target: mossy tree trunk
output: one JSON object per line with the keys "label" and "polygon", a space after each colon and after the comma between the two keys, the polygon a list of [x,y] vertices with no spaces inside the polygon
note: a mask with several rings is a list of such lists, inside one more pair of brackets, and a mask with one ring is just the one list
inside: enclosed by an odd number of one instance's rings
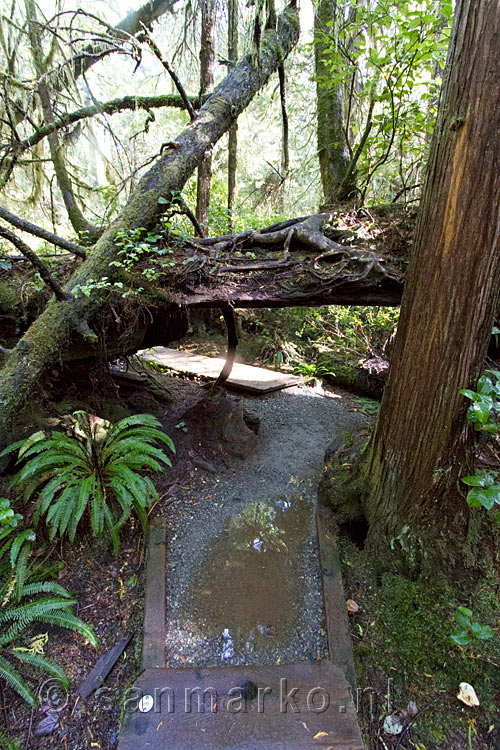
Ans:
{"label": "mossy tree trunk", "polygon": [[338,13],[337,0],[319,0],[315,13],[314,24],[314,42],[317,101],[317,138],[318,154],[325,207],[330,207],[339,201],[345,200],[355,185],[345,185],[344,181],[348,171],[350,161],[344,126],[343,99],[342,85],[331,82],[331,72],[328,61],[330,38],[335,32],[335,25]]}
{"label": "mossy tree trunk", "polygon": [[[48,139],[50,154],[58,186],[62,196],[69,219],[76,233],[85,238],[87,242],[96,240],[100,233],[98,229],[85,218],[78,204],[65,161],[63,146],[56,129],[48,133]],[[46,80],[48,76],[48,63],[44,56],[41,31],[42,27],[38,17],[37,8],[34,0],[25,0],[27,25],[34,66],[38,81],[37,88],[44,119],[44,126],[49,126],[56,120],[52,102],[52,95]]]}
{"label": "mossy tree trunk", "polygon": [[445,77],[415,239],[414,250],[407,275],[392,363],[376,429],[367,451],[363,471],[367,488],[365,511],[369,526],[367,549],[379,558],[396,552],[410,567],[421,568],[439,561],[447,565],[457,565],[464,550],[470,519],[460,478],[470,473],[469,456],[471,433],[465,418],[467,405],[459,388],[474,387],[483,366],[497,304],[500,279],[500,157],[497,143],[500,126],[499,78],[500,72],[500,3],[458,0]]}
{"label": "mossy tree trunk", "polygon": [[[216,0],[201,0],[201,30],[200,53],[200,100],[214,85],[215,43]],[[197,182],[197,195],[196,218],[206,234],[208,234],[210,194],[212,170],[212,155],[211,148],[206,152],[198,169]]]}
{"label": "mossy tree trunk", "polygon": [[[9,355],[0,373],[0,443],[8,439],[7,428],[18,410],[42,379],[47,367],[61,358],[76,330],[84,337],[93,337],[87,324],[105,304],[109,305],[112,294],[120,291],[112,286],[116,281],[124,282],[120,270],[110,264],[116,259],[115,240],[118,229],[131,230],[138,227],[154,227],[166,206],[158,203],[159,196],[168,199],[174,191],[180,191],[189,177],[200,163],[207,149],[214,145],[231,126],[275,70],[283,57],[289,53],[298,40],[299,26],[295,2],[280,15],[277,31],[267,30],[259,58],[254,65],[251,55],[244,57],[221,83],[201,109],[197,117],[177,138],[173,148],[167,150],[141,179],[120,216],[106,230],[63,289],[68,297],[65,301],[52,300]],[[105,288],[97,288],[103,277],[107,277]],[[82,288],[90,292],[89,297],[82,293]],[[143,276],[136,286],[145,282]]]}
{"label": "mossy tree trunk", "polygon": [[[238,149],[238,125],[236,121],[229,130],[228,139],[228,198],[227,202],[228,212],[231,228],[234,228],[234,209],[236,201],[237,187],[237,183],[236,179],[237,173]],[[228,0],[228,56],[229,64],[232,68],[238,57],[238,44],[239,40],[238,17],[238,0]]]}

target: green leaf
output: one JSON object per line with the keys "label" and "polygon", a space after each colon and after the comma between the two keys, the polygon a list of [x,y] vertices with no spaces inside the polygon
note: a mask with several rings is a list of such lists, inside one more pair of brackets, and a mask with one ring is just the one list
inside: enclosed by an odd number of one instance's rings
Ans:
{"label": "green leaf", "polygon": [[36,669],[45,673],[59,680],[64,688],[69,688],[69,682],[63,670],[58,666],[45,657],[39,654],[28,652],[15,651],[15,657],[22,662],[28,664]]}
{"label": "green leaf", "polygon": [[[485,371],[492,375],[496,378],[497,381],[500,381],[500,371],[498,371],[489,369]],[[500,333],[500,330],[497,330],[497,333]]]}
{"label": "green leaf", "polygon": [[36,698],[26,682],[15,668],[7,660],[0,656],[0,675],[13,690],[19,694],[24,701],[32,707],[36,707]]}
{"label": "green leaf", "polygon": [[491,381],[487,376],[484,375],[479,378],[477,386],[478,393],[489,395],[493,389],[493,385]]}
{"label": "green leaf", "polygon": [[461,394],[472,400],[473,399],[477,396],[476,392],[472,390],[468,389],[462,389],[458,392]]}
{"label": "green leaf", "polygon": [[28,450],[34,446],[36,446],[40,449],[43,448],[43,444],[47,437],[43,431],[39,431],[34,433],[24,441],[22,446],[20,449],[18,454],[19,458],[22,458]]}
{"label": "green leaf", "polygon": [[26,529],[19,534],[18,533],[13,541],[10,552],[10,558],[11,566],[14,567],[19,554],[21,548],[25,542],[29,542],[34,541],[36,537],[32,529]]}
{"label": "green leaf", "polygon": [[66,612],[62,610],[52,612],[43,619],[43,622],[59,626],[76,632],[85,637],[88,642],[96,649],[98,648],[98,641],[91,627],[78,618],[71,612]]}
{"label": "green leaf", "polygon": [[472,611],[466,607],[460,606],[454,614],[454,618],[461,626],[465,627],[469,627],[471,623]]}
{"label": "green leaf", "polygon": [[491,475],[484,471],[478,471],[476,474],[467,476],[462,478],[461,481],[465,484],[469,486],[478,487],[486,487],[490,485],[494,480],[494,479]]}
{"label": "green leaf", "polygon": [[482,424],[486,424],[488,422],[490,415],[490,410],[493,404],[491,399],[487,397],[481,397],[481,399],[473,403],[470,408],[471,409],[475,419]]}
{"label": "green leaf", "polygon": [[486,489],[484,492],[484,496],[487,501],[488,505],[484,505],[490,509],[495,503],[500,504],[500,484],[494,484]]}
{"label": "green leaf", "polygon": [[474,622],[471,626],[471,631],[474,636],[479,639],[484,640],[492,639],[494,636],[494,632],[489,626]]}
{"label": "green leaf", "polygon": [[495,500],[487,498],[486,491],[482,488],[474,488],[468,492],[466,500],[469,507],[480,507],[482,506],[489,509],[493,506]]}
{"label": "green leaf", "polygon": [[453,642],[458,645],[463,646],[470,644],[471,640],[471,636],[469,635],[467,631],[463,630],[453,634],[450,637]]}
{"label": "green leaf", "polygon": [[48,597],[11,607],[5,610],[0,611],[0,622],[18,621],[26,626],[31,622],[43,618],[48,614],[76,603],[74,600],[64,600],[57,597]]}

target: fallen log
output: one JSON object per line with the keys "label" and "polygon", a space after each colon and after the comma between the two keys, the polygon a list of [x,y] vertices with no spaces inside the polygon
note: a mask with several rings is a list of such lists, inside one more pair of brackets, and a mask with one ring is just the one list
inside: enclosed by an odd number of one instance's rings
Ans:
{"label": "fallen log", "polygon": [[[156,345],[167,345],[185,334],[190,311],[214,308],[229,315],[232,308],[270,308],[340,304],[390,306],[399,304],[403,287],[403,271],[371,250],[339,244],[353,237],[332,228],[330,213],[292,219],[270,227],[221,237],[193,238],[187,247],[185,241],[176,244],[175,237],[167,238],[163,246],[156,248],[162,253],[168,249],[168,266],[162,259],[165,255],[149,256],[137,269],[137,273],[153,271],[159,278],[156,287],[140,295],[121,296],[96,310],[88,321],[90,328],[100,334],[94,339],[73,334],[71,344],[61,356],[65,361],[100,356],[108,359]],[[25,312],[21,305],[18,312],[20,330]],[[10,305],[3,309],[0,294],[0,315],[9,313]]]}

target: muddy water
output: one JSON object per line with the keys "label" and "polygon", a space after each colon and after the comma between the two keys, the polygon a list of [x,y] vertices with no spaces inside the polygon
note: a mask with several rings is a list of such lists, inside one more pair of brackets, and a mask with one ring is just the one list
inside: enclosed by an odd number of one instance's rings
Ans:
{"label": "muddy water", "polygon": [[188,595],[189,609],[203,613],[205,635],[217,645],[220,660],[225,661],[241,654],[249,655],[256,651],[263,652],[284,645],[292,632],[299,628],[304,596],[303,582],[296,574],[297,563],[310,535],[311,503],[302,495],[278,497],[270,502],[254,502],[247,505],[242,512],[227,518],[223,532],[215,542],[206,560],[194,577]]}
{"label": "muddy water", "polygon": [[321,471],[325,449],[332,440],[360,427],[364,419],[349,410],[340,396],[321,394],[310,388],[301,387],[244,400],[246,407],[262,421],[255,453],[245,459],[228,459],[227,466],[220,466],[217,475],[196,469],[194,478],[168,509],[167,622],[166,646],[167,664],[172,667],[257,664],[288,664],[303,660],[323,658],[327,655],[321,585],[314,515],[317,482]]}

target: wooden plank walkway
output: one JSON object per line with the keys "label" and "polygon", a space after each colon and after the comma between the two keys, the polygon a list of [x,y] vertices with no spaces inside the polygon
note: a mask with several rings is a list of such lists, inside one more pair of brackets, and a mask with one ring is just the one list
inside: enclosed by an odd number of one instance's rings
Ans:
{"label": "wooden plank walkway", "polygon": [[161,518],[153,521],[149,533],[143,657],[144,672],[125,696],[123,725],[117,750],[296,750],[365,750],[352,699],[355,689],[354,668],[333,521],[329,510],[319,505],[317,512],[317,521],[329,647],[331,659],[284,665],[165,669],[164,637],[165,607],[165,521]]}
{"label": "wooden plank walkway", "polygon": [[[119,750],[205,750],[365,750],[343,670],[326,660],[279,666],[249,666],[147,670],[137,681],[126,702],[124,725],[119,744]],[[142,698],[142,708],[151,706],[149,712],[141,712],[138,704]]]}
{"label": "wooden plank walkway", "polygon": [[343,669],[354,696],[357,690],[354,658],[352,648],[346,601],[342,579],[340,558],[337,545],[337,529],[333,514],[330,508],[318,504],[316,511],[316,519],[321,572],[328,644],[330,659]]}
{"label": "wooden plank walkway", "polygon": [[[158,347],[138,352],[139,357],[180,372],[197,376],[206,379],[213,379],[217,378],[224,364],[224,359],[189,353],[165,347]],[[301,377],[240,363],[234,363],[231,374],[227,381],[227,385],[253,393],[266,393],[296,385],[301,382]]]}

